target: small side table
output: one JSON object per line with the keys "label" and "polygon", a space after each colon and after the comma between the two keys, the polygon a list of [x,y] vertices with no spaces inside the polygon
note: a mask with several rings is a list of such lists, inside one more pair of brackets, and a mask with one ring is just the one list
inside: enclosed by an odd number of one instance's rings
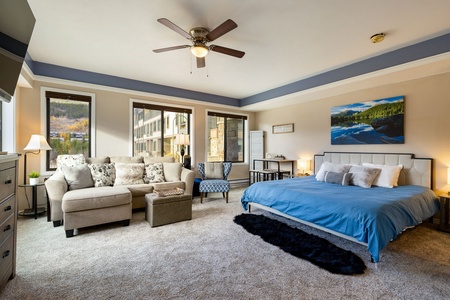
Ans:
{"label": "small side table", "polygon": [[38,208],[37,205],[37,190],[39,186],[44,186],[44,183],[40,183],[32,185],[28,184],[23,184],[17,185],[20,187],[25,189],[25,194],[26,192],[26,188],[31,187],[32,189],[32,208],[30,209],[26,209],[19,213],[20,216],[34,216],[35,219],[37,219],[37,216],[45,212],[45,208]]}
{"label": "small side table", "polygon": [[440,202],[440,219],[439,230],[443,231],[448,232],[450,233],[449,216],[450,196],[448,193],[446,194],[442,194],[439,196]]}

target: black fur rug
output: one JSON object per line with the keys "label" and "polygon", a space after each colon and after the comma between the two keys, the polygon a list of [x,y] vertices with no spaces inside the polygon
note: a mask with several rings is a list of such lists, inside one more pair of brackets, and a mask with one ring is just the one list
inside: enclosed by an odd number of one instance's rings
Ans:
{"label": "black fur rug", "polygon": [[250,233],[261,237],[264,241],[279,247],[286,252],[300,258],[305,259],[317,266],[327,270],[332,273],[347,275],[363,274],[366,266],[362,259],[350,251],[345,250],[338,247],[326,240],[299,230],[279,221],[261,215],[253,214],[242,214],[234,217],[234,222],[240,225]]}

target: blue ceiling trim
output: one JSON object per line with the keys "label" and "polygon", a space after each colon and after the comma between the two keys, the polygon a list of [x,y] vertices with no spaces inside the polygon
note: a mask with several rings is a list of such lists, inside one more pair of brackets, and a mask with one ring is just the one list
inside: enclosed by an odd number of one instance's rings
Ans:
{"label": "blue ceiling trim", "polygon": [[238,107],[242,107],[282,96],[291,94],[313,88],[380,70],[440,54],[450,52],[450,33],[371,58],[342,67],[279,87],[241,99],[232,98],[162,85],[108,75],[65,67],[35,61],[27,54],[25,61],[35,75],[63,79],[137,91],[196,100],[212,103],[220,104]]}
{"label": "blue ceiling trim", "polygon": [[240,103],[239,99],[222,96],[183,89],[135,80],[97,73],[54,65],[31,60],[31,62],[26,60],[27,64],[35,75],[55,78],[100,85],[137,91],[196,100],[239,107]]}
{"label": "blue ceiling trim", "polygon": [[241,107],[290,94],[346,79],[380,70],[436,55],[445,53],[450,51],[450,34],[447,34],[384,54],[355,63],[327,72],[298,81],[241,99]]}

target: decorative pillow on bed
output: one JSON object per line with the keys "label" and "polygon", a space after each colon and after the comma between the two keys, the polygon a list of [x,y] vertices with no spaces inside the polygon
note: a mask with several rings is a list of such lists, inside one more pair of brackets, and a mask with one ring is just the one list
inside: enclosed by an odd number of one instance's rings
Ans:
{"label": "decorative pillow on bed", "polygon": [[327,172],[345,173],[349,172],[351,165],[342,164],[338,164],[329,162],[323,162],[319,170],[316,175],[316,180],[319,181],[324,181],[326,171]]}
{"label": "decorative pillow on bed", "polygon": [[144,183],[143,179],[144,171],[144,163],[115,163],[116,174],[116,178],[113,186],[124,185],[129,185],[142,184]]}
{"label": "decorative pillow on bed", "polygon": [[100,163],[96,164],[87,164],[90,169],[93,181],[94,181],[95,187],[108,186],[113,186],[116,176],[115,168],[113,163],[107,164]]}
{"label": "decorative pillow on bed", "polygon": [[350,167],[349,173],[353,173],[352,174],[350,182],[351,185],[359,186],[365,188],[370,188],[372,185],[375,179],[379,174],[381,170],[376,168],[372,168],[356,165]]}
{"label": "decorative pillow on bed", "polygon": [[149,163],[145,165],[145,171],[144,182],[147,183],[151,183],[164,182],[165,180],[164,176],[163,163],[161,162],[159,163]]}
{"label": "decorative pillow on bed", "polygon": [[398,186],[398,180],[400,173],[400,172],[403,167],[403,165],[394,165],[396,166],[383,165],[367,163],[363,163],[363,166],[380,169],[381,171],[378,177],[374,180],[373,185],[383,187],[389,188],[393,188],[394,186]]}
{"label": "decorative pillow on bed", "polygon": [[350,173],[340,173],[328,171],[325,173],[324,180],[327,183],[339,184],[344,185],[346,186],[349,185],[352,174]]}

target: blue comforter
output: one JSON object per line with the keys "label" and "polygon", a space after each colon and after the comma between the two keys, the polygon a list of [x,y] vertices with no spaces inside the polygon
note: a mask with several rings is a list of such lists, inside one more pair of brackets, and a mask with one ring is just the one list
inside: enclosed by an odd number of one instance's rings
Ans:
{"label": "blue comforter", "polygon": [[368,249],[374,261],[379,262],[379,253],[387,244],[408,227],[417,225],[437,213],[439,209],[438,199],[431,189],[420,186],[400,186],[393,188],[384,188],[380,187],[364,188],[353,186],[345,186],[316,181],[314,176],[307,177],[254,183],[244,191],[241,201],[243,207],[247,211],[249,202],[255,202],[289,215],[338,232],[354,238],[359,241],[368,244]]}

